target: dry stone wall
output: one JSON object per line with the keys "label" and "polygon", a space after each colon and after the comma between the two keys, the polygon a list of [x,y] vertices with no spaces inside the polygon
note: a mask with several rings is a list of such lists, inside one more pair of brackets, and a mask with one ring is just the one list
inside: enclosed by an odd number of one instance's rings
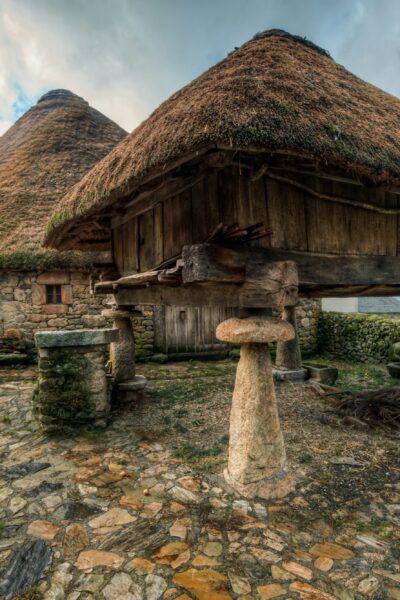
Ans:
{"label": "dry stone wall", "polygon": [[319,321],[318,338],[318,348],[321,353],[327,353],[335,357],[360,362],[375,362],[386,363],[389,357],[388,355],[390,347],[393,343],[400,341],[400,315],[396,317],[361,314],[348,314],[329,312],[321,312]]}
{"label": "dry stone wall", "polygon": [[143,314],[133,317],[133,325],[135,337],[135,351],[137,358],[145,358],[154,354],[154,319],[153,308],[149,306],[139,306],[138,308]]}

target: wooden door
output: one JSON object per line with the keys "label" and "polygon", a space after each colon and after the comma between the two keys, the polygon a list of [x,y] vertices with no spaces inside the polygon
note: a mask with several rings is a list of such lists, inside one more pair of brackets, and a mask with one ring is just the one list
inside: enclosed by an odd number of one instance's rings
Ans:
{"label": "wooden door", "polygon": [[228,346],[217,340],[215,334],[217,325],[223,321],[238,314],[238,309],[232,308],[203,306],[199,307],[177,307],[167,306],[155,308],[155,342],[156,350],[168,354],[195,352],[204,352],[224,349]]}

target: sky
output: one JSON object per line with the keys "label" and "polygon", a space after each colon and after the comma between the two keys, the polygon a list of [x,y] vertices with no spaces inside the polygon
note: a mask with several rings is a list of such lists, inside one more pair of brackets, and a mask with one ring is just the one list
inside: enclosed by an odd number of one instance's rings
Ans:
{"label": "sky", "polygon": [[400,97],[400,0],[0,0],[0,135],[44,93],[53,88],[65,88],[85,98],[89,103],[129,131],[133,129],[170,95],[260,31],[272,28],[280,28],[308,38],[329,51],[335,60],[359,76]]}

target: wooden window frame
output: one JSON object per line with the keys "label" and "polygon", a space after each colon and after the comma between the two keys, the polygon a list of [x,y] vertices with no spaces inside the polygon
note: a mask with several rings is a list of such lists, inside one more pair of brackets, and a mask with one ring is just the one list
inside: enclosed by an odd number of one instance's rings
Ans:
{"label": "wooden window frame", "polygon": [[46,284],[46,304],[51,305],[56,305],[63,304],[62,295],[62,284]]}

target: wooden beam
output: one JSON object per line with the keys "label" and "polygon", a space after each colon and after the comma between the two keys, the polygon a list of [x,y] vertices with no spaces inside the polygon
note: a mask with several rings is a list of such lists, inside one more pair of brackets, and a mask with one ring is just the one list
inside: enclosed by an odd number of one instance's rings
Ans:
{"label": "wooden beam", "polygon": [[205,283],[178,286],[158,285],[139,288],[130,288],[118,287],[114,294],[117,304],[122,306],[143,305],[192,306],[250,307],[260,308],[267,307],[274,307],[281,308],[286,305],[295,305],[298,301],[297,288],[291,286],[287,288],[278,286],[275,291],[265,292],[243,285],[231,284]]}
{"label": "wooden beam", "polygon": [[241,246],[224,246],[216,244],[198,244],[184,247],[182,255],[183,263],[183,283],[209,281],[234,282],[238,283],[245,280],[248,265],[257,263],[266,264],[275,261],[294,261],[298,267],[299,291],[308,294],[318,287],[318,295],[328,295],[329,290],[348,289],[355,293],[359,287],[361,292],[366,291],[364,288],[400,289],[400,256],[354,256],[320,255],[282,250],[269,249],[245,245]]}
{"label": "wooden beam", "polygon": [[119,287],[121,286],[126,287],[142,287],[154,283],[158,282],[159,271],[148,271],[126,276],[112,281],[108,281],[100,282],[95,285],[95,291],[99,293],[111,293]]}
{"label": "wooden beam", "polygon": [[127,304],[160,304],[197,306],[210,305],[248,307],[281,307],[295,304],[297,300],[298,281],[296,265],[292,262],[284,261],[277,262],[271,261],[266,262],[254,260],[249,262],[243,272],[234,277],[220,277],[218,272],[209,273],[204,277],[200,276],[184,279],[182,277],[185,259],[177,261],[176,268],[158,271],[150,271],[128,276],[112,281],[99,283],[96,287],[96,292],[105,293],[123,294],[123,298],[132,298]]}

